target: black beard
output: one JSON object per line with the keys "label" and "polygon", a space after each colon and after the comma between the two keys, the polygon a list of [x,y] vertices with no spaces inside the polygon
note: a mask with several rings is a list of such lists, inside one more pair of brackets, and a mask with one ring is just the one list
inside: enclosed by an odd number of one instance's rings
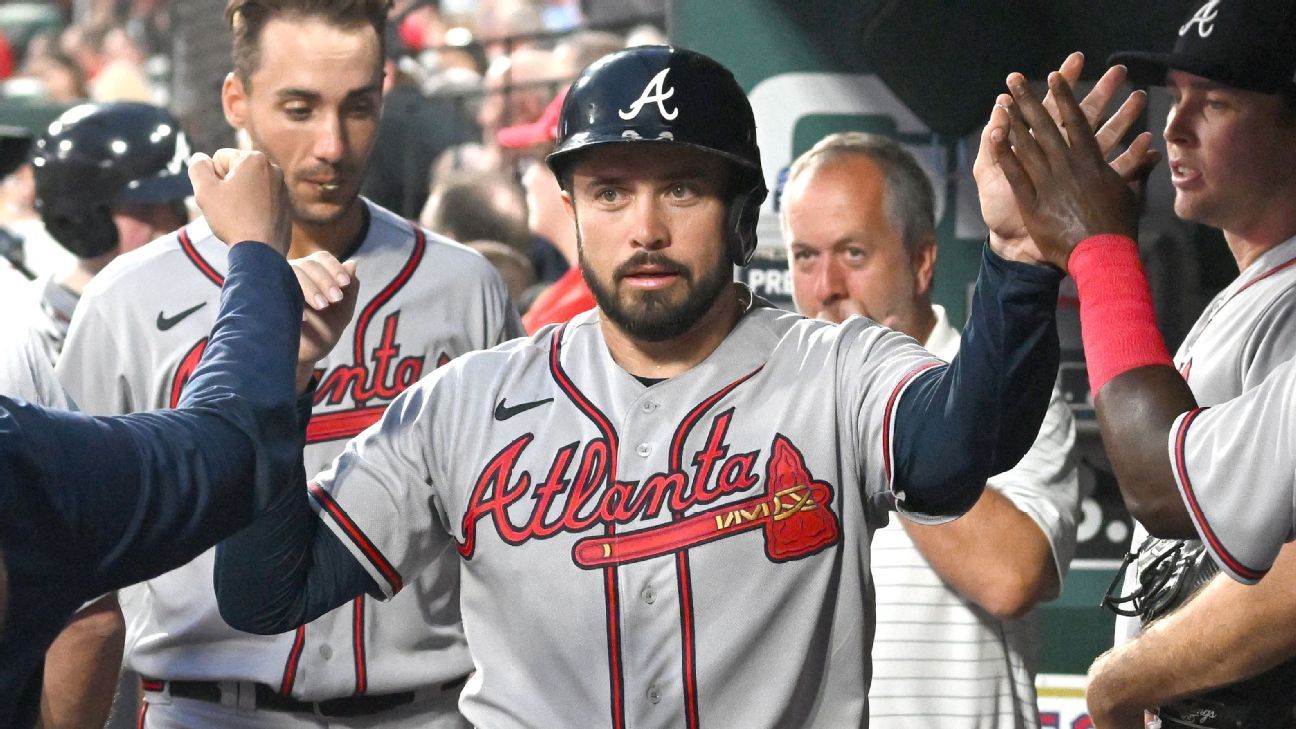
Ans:
{"label": "black beard", "polygon": [[589,266],[584,253],[583,244],[578,233],[579,263],[583,276],[603,314],[621,329],[633,337],[644,341],[661,342],[681,336],[692,328],[710,309],[732,281],[732,274],[723,250],[720,258],[695,284],[689,271],[662,254],[653,252],[642,251],[617,268],[613,275],[614,282],[620,278],[624,270],[648,264],[662,266],[681,275],[689,292],[682,302],[671,305],[665,294],[650,291],[641,293],[638,300],[630,306],[623,306],[613,290],[600,281]]}

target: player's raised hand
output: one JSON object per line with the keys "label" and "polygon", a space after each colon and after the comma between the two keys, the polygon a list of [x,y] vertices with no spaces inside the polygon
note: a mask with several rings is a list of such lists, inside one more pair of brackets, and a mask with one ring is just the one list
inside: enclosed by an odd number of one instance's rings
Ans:
{"label": "player's raised hand", "polygon": [[352,318],[358,295],[359,287],[355,261],[339,262],[331,253],[320,251],[305,257],[289,261],[301,287],[306,304],[304,309],[298,363],[297,390],[302,391],[309,380],[316,363],[330,352],[337,343]]}
{"label": "player's raised hand", "polygon": [[1041,101],[1031,93],[1022,74],[1011,74],[1007,81],[1012,96],[995,110],[1000,122],[989,132],[994,158],[1011,189],[1025,227],[1041,258],[1065,270],[1072,250],[1083,239],[1103,233],[1135,237],[1137,226],[1137,197],[1125,177],[1143,175],[1157,160],[1150,150],[1151,134],[1143,133],[1110,166],[1080,106],[1076,102],[1064,77],[1056,72],[1049,75],[1049,93],[1054,97],[1060,120],[1060,128]]}
{"label": "player's raised hand", "polygon": [[281,170],[260,152],[220,149],[212,158],[198,152],[189,161],[189,174],[198,204],[217,238],[231,245],[248,240],[262,241],[286,255],[291,237],[289,201]]}
{"label": "player's raised hand", "polygon": [[[1009,118],[1006,112],[1012,98],[1006,94],[999,97],[990,119],[982,132],[978,153],[973,170],[984,220],[989,228],[992,247],[1003,257],[1028,262],[1041,262],[1045,260],[1029,237],[1008,183],[995,161],[991,136],[995,129],[1008,129]],[[1146,103],[1146,93],[1136,90],[1128,96],[1117,110],[1096,132],[1095,138],[1103,157],[1109,156],[1142,113]],[[1114,66],[1107,70],[1079,105],[1090,127],[1097,125],[1125,80],[1127,72],[1123,66]],[[1078,82],[1084,67],[1084,55],[1077,52],[1068,56],[1058,71],[1071,89]],[[1055,122],[1062,122],[1055,94],[1050,91],[1041,102]]]}

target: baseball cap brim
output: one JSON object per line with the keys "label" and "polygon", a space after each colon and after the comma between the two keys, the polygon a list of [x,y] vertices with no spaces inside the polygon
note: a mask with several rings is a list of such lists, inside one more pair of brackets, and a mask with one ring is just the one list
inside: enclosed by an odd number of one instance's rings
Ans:
{"label": "baseball cap brim", "polygon": [[1143,86],[1164,85],[1167,73],[1170,68],[1170,53],[1140,52],[1130,52],[1114,53],[1108,60],[1108,65],[1124,65],[1128,71],[1128,79],[1132,84]]}
{"label": "baseball cap brim", "polygon": [[1127,67],[1129,83],[1144,86],[1165,86],[1168,72],[1172,69],[1179,70],[1235,88],[1263,93],[1275,93],[1279,90],[1277,85],[1266,81],[1262,76],[1252,74],[1244,77],[1237,71],[1207,60],[1169,53],[1139,52],[1130,51],[1113,54],[1108,60],[1109,65],[1121,64]]}

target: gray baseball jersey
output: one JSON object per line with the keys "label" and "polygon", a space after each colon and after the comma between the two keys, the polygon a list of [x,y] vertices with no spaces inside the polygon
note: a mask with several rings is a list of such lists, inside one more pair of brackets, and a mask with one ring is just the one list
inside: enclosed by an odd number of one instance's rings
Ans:
{"label": "gray baseball jersey", "polygon": [[[229,629],[219,616],[212,586],[212,550],[188,565],[148,582],[127,634],[127,665],[146,676],[164,679],[256,681],[305,700],[397,692],[438,685],[472,670],[458,617],[458,565],[454,554],[435,555],[405,595],[379,607],[361,598],[292,633],[269,637],[253,636]],[[365,237],[353,254],[362,288],[355,315],[334,351],[322,363],[304,457],[309,474],[324,468],[340,452],[346,440],[377,420],[395,396],[427,373],[466,352],[495,345],[520,334],[520,325],[503,283],[484,258],[464,247],[424,231],[368,202],[370,221]],[[202,353],[216,310],[227,250],[201,218],[181,231],[116,260],[90,284],[79,307],[58,370],[63,382],[88,412],[101,415],[172,406]]]}
{"label": "gray baseball jersey", "polygon": [[1296,538],[1296,464],[1292,442],[1296,441],[1296,360],[1291,360],[1276,369],[1262,384],[1232,401],[1207,409],[1198,409],[1179,416],[1169,434],[1169,458],[1181,494],[1201,538],[1222,569],[1238,580],[1252,584],[1266,575],[1283,544]]}
{"label": "gray baseball jersey", "polygon": [[0,394],[53,408],[69,409],[73,406],[57,379],[50,361],[37,334],[21,319],[3,316],[0,320]]}
{"label": "gray baseball jersey", "polygon": [[866,726],[873,619],[869,552],[872,533],[896,505],[891,487],[894,411],[906,386],[939,361],[910,339],[859,317],[838,327],[767,307],[755,307],[703,363],[648,387],[613,362],[595,310],[484,353],[462,357],[410,389],[310,487],[323,519],[389,596],[450,548],[462,555],[462,615],[477,667],[460,703],[466,718],[482,727],[700,726],[833,728]]}
{"label": "gray baseball jersey", "polygon": [[[1040,725],[1035,686],[1038,643],[1034,610],[1016,618],[998,619],[955,591],[925,559],[902,524],[896,521],[877,531],[873,546],[873,573],[876,586],[877,637],[873,647],[874,678],[870,690],[870,721],[875,729],[906,729],[972,727],[979,729],[1032,729]],[[1041,429],[1030,450],[1014,468],[986,482],[1034,522],[1051,548],[1059,586],[1064,580],[1075,548],[1079,503],[1074,421],[1060,391],[1055,389]],[[924,346],[940,358],[951,360],[959,349],[960,335],[949,323],[943,307],[933,306],[938,320]]]}
{"label": "gray baseball jersey", "polygon": [[[1292,238],[1264,253],[1213,299],[1191,330],[1175,356],[1175,365],[1184,376],[1198,403],[1204,406],[1216,405],[1232,399],[1257,386],[1279,365],[1296,355],[1296,238]],[[1139,618],[1118,617],[1116,623],[1117,643],[1138,633]],[[1137,571],[1132,564],[1126,575],[1123,594],[1130,594],[1139,584]],[[1132,545],[1137,548],[1147,536],[1146,530],[1136,523]],[[1248,484],[1240,476],[1234,484]]]}
{"label": "gray baseball jersey", "polygon": [[52,363],[57,362],[66,338],[71,319],[79,300],[78,295],[58,284],[52,276],[45,276],[25,284],[15,295],[16,309],[37,338]]}
{"label": "gray baseball jersey", "polygon": [[6,259],[0,256],[0,303],[7,303],[14,299],[19,291],[28,283],[27,279],[10,265]]}

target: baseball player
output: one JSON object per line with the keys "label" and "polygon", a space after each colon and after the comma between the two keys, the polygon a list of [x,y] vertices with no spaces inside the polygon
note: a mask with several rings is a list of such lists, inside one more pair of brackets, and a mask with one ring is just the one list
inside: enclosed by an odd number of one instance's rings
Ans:
{"label": "baseball player", "polygon": [[[1101,169],[1101,154],[1084,143],[1084,124],[1067,98],[1066,129],[1079,131],[1069,147],[1016,75],[1009,78],[1015,113],[997,112],[998,155],[1033,237],[1057,265],[1068,267],[1080,290],[1084,342],[1105,442],[1133,514],[1146,519],[1152,532],[1189,537],[1197,524],[1208,549],[1219,554],[1228,571],[1257,580],[1269,561],[1255,559],[1252,550],[1234,556],[1213,530],[1212,519],[1219,518],[1224,529],[1234,529],[1225,513],[1258,503],[1244,463],[1228,461],[1231,474],[1244,478],[1225,483],[1218,466],[1207,471],[1201,454],[1223,442],[1217,425],[1206,427],[1188,449],[1196,413],[1194,394],[1194,373],[1180,361],[1172,362],[1161,344],[1133,240],[1096,234],[1110,231],[1106,209],[1128,192],[1118,181],[1094,172]],[[1259,673],[1290,655],[1280,633],[1254,649],[1256,614],[1275,621],[1287,603],[1267,606],[1266,581],[1246,589],[1218,578],[1177,611],[1159,620],[1138,638],[1100,657],[1091,670],[1087,702],[1098,726],[1142,727],[1144,708],[1172,703]],[[1235,252],[1278,246],[1256,256],[1260,265],[1272,251],[1289,246],[1281,237],[1296,231],[1296,218],[1264,205],[1267,193],[1282,180],[1253,165],[1278,161],[1249,158],[1252,173],[1262,174],[1263,185],[1237,178],[1238,188],[1216,186],[1215,177],[1228,178],[1229,168],[1211,148],[1238,134],[1260,145],[1296,143],[1296,119],[1279,96],[1241,90],[1171,70],[1167,79],[1177,93],[1167,132],[1180,214],[1218,215]],[[1216,639],[1206,641],[1186,620],[1202,602],[1213,608],[1234,603],[1238,609],[1219,622]],[[1242,657],[1200,674],[1157,668],[1163,660],[1192,665],[1199,653],[1214,654],[1235,646]],[[1260,450],[1287,434],[1263,435],[1249,427],[1233,436],[1260,441],[1252,448],[1223,448],[1224,454],[1243,450],[1253,454],[1252,469],[1273,468],[1277,456]],[[1193,481],[1198,473],[1208,474],[1210,499],[1227,499],[1227,506],[1205,510]],[[1170,58],[1172,65],[1190,62],[1199,41],[1181,41]],[[1288,85],[1296,64],[1294,52],[1283,67],[1270,68],[1270,81]],[[1214,17],[1234,27],[1214,41],[1228,46],[1229,32],[1238,32],[1238,5]],[[1211,308],[1222,309],[1268,279],[1253,280],[1248,289],[1235,289]],[[1273,521],[1285,519],[1285,507],[1261,529],[1261,541],[1275,542]],[[1281,397],[1283,382],[1271,374],[1266,393]],[[1176,479],[1193,515],[1190,519],[1173,491]],[[1233,707],[1223,704],[1188,721],[1196,722]],[[1144,668],[1171,685],[1150,687]],[[1212,121],[1211,127],[1194,127],[1182,114]],[[1243,226],[1250,215],[1267,220],[1263,225]],[[1256,393],[1241,398],[1243,409],[1263,395]],[[1065,83],[1053,77],[1051,90],[1065,92]],[[1265,154],[1293,154],[1275,146]],[[1203,326],[1209,332],[1212,315],[1209,308]],[[1168,440],[1172,458],[1160,456]],[[1282,701],[1281,696],[1265,696],[1264,702]],[[1187,389],[1176,371],[1186,373]],[[1238,211],[1224,203],[1245,205]],[[1265,139],[1255,140],[1263,126]]]}
{"label": "baseball player", "polygon": [[[1079,504],[1074,422],[1060,392],[1054,388],[1044,423],[1030,450],[1013,469],[992,479],[975,508],[951,524],[923,525],[900,518],[875,532],[872,550],[878,628],[872,652],[875,677],[870,690],[870,724],[875,727],[1039,727],[1035,681],[1037,638],[1033,613],[1035,603],[1057,596],[1074,550]],[[782,221],[797,310],[836,323],[861,313],[914,338],[939,358],[950,360],[958,352],[960,339],[941,306],[931,303],[931,289],[937,256],[933,185],[913,155],[889,138],[860,133],[836,133],[821,140],[792,164],[781,200]]]}
{"label": "baseball player", "polygon": [[[344,343],[321,362],[304,461],[312,474],[330,462],[348,439],[376,420],[400,391],[465,352],[497,344],[522,333],[506,289],[487,260],[461,246],[429,233],[356,195],[377,126],[381,103],[382,33],[387,3],[233,0],[227,10],[234,32],[235,69],[222,90],[227,118],[285,170],[293,210],[292,257],[327,254],[355,263],[362,281],[356,317],[343,336]],[[127,611],[126,665],[144,678],[144,727],[315,726],[317,713],[330,717],[329,726],[460,727],[456,696],[472,666],[458,619],[457,564],[448,552],[418,578],[409,593],[385,605],[363,597],[300,629],[269,637],[243,635],[220,620],[211,586],[211,552],[175,571],[148,582]],[[204,349],[226,263],[223,248],[202,219],[117,261],[92,284],[78,310],[58,374],[81,407],[92,413],[114,413],[172,406]],[[331,301],[337,287],[319,292]]]}
{"label": "baseball player", "polygon": [[[1177,216],[1221,229],[1241,274],[1209,303],[1173,358],[1201,405],[1214,405],[1233,398],[1261,383],[1277,365],[1296,355],[1296,204],[1296,106],[1296,3],[1286,0],[1216,0],[1198,3],[1194,13],[1175,29],[1179,37],[1170,54],[1118,54],[1112,60],[1127,64],[1135,81],[1166,85],[1171,104],[1164,131]],[[1254,676],[1296,656],[1296,640],[1259,642],[1249,637],[1257,633],[1287,634],[1296,616],[1296,550],[1288,548],[1268,580],[1250,588],[1219,575],[1184,606],[1162,620],[1156,651],[1138,644],[1138,618],[1119,618],[1117,640],[1131,638],[1094,667],[1090,704],[1105,714],[1108,707],[1158,707]],[[1123,596],[1136,595],[1142,581],[1136,562],[1126,575]],[[1207,645],[1202,645],[1198,625],[1229,625]],[[1139,525],[1132,545],[1139,548],[1147,532]],[[1173,545],[1152,543],[1146,549],[1167,549]]]}
{"label": "baseball player", "polygon": [[[15,288],[6,309],[6,318],[32,330],[51,364],[56,361],[81,292],[92,277],[112,259],[182,225],[188,217],[183,200],[193,192],[184,166],[190,151],[176,120],[163,109],[142,103],[81,104],[60,115],[35,143],[31,154],[37,204],[45,229],[71,254],[71,266]],[[68,721],[91,723],[106,720],[115,687],[114,678],[120,664],[124,627],[114,595],[79,612],[52,647],[46,661],[45,680],[50,688],[43,703],[42,721],[49,727],[65,726]],[[37,399],[48,406],[60,403]]]}
{"label": "baseball player", "polygon": [[178,123],[166,110],[141,102],[78,105],[63,113],[35,143],[32,156],[36,190],[36,205],[47,232],[76,258],[72,269],[39,279],[31,290],[36,305],[32,322],[53,362],[57,360],[79,297],[91,279],[113,259],[183,225],[188,219],[184,201],[192,192],[184,164],[191,152]]}
{"label": "baseball player", "polygon": [[218,549],[216,583],[222,613],[233,625],[260,633],[281,630],[362,592],[391,596],[447,549],[461,557],[464,623],[477,667],[460,702],[465,715],[477,727],[654,726],[866,727],[873,619],[869,553],[871,534],[894,508],[916,519],[937,520],[967,509],[980,495],[985,477],[1015,464],[1039,429],[1058,356],[1052,315],[1059,277],[1054,269],[1007,261],[987,249],[964,348],[946,367],[907,337],[858,317],[838,327],[772,308],[732,282],[732,264],[746,264],[755,247],[756,211],[766,192],[750,105],[731,73],[704,55],[668,47],[636,47],[604,58],[583,71],[565,102],[556,151],[549,157],[580,233],[582,266],[600,307],[531,336],[454,361],[406,392],[301,496]]}
{"label": "baseball player", "polygon": [[[220,238],[236,242],[210,345],[176,411],[97,419],[0,397],[0,547],[7,576],[8,617],[0,638],[0,726],[26,729],[35,723],[45,649],[78,607],[88,599],[174,567],[245,524],[300,468],[301,430],[294,406],[295,395],[309,380],[293,373],[312,370],[315,357],[336,342],[347,315],[312,317],[312,335],[297,352],[302,313],[301,290],[282,258],[287,245],[275,212],[287,206],[281,176],[261,155],[246,156],[226,150],[214,160],[197,157],[192,171],[199,198]],[[65,406],[47,360],[28,329],[8,320],[0,329],[0,373],[2,390]],[[354,284],[343,300],[354,302]],[[277,242],[278,250],[260,243],[256,240]]]}

